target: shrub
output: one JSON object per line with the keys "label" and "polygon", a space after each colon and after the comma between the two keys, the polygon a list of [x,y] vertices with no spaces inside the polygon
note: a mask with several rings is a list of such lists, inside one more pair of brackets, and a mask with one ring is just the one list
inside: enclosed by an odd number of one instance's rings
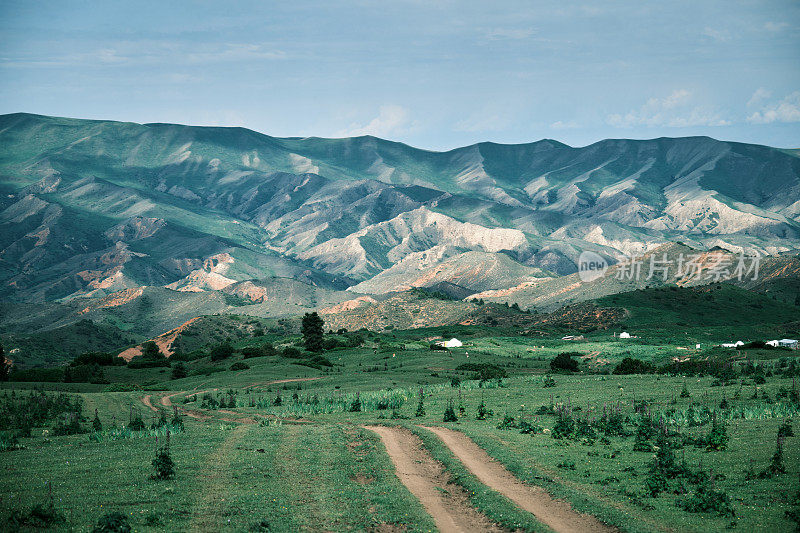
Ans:
{"label": "shrub", "polygon": [[651,364],[641,360],[629,357],[625,357],[613,370],[613,374],[620,375],[653,373],[657,369]]}
{"label": "shrub", "polygon": [[186,367],[183,363],[179,362],[173,366],[171,374],[171,379],[179,379],[187,377],[188,373]]}
{"label": "shrub", "polygon": [[40,529],[56,527],[56,525],[65,523],[66,519],[61,513],[56,510],[52,501],[46,504],[38,504],[32,507],[30,511],[26,512],[22,512],[17,510],[13,511],[8,520],[9,524],[16,530],[24,527],[28,527]]}
{"label": "shrub", "polygon": [[557,417],[556,422],[552,431],[552,436],[556,439],[569,438],[574,434],[575,424],[572,415],[568,408],[564,407],[560,407],[557,411]]}
{"label": "shrub", "polygon": [[53,436],[59,436],[80,434],[89,432],[80,424],[79,416],[76,414],[66,415],[66,420],[62,419],[57,422],[52,429]]}
{"label": "shrub", "polygon": [[708,434],[704,440],[704,443],[708,451],[718,451],[725,450],[729,439],[724,422],[718,420],[718,418],[715,413],[712,419],[712,426]]}
{"label": "shrub", "polygon": [[99,418],[97,408],[95,411],[95,416],[93,420],[92,425],[94,431],[102,431],[102,424]]}
{"label": "shrub", "polygon": [[542,432],[542,428],[535,424],[533,424],[526,420],[520,420],[517,425],[518,429],[519,429],[521,434],[536,434]]}
{"label": "shrub", "polygon": [[714,489],[712,476],[709,476],[700,482],[694,494],[689,498],[679,502],[679,506],[689,513],[708,513],[724,517],[734,517],[735,513],[731,504],[729,496],[723,491],[719,491]]}
{"label": "shrub", "polygon": [[140,431],[145,429],[145,425],[140,415],[137,414],[137,416],[131,419],[129,423],[128,428],[134,431]]}
{"label": "shrub", "polygon": [[787,473],[783,460],[784,448],[784,437],[779,434],[776,441],[776,450],[767,468],[758,475],[759,478],[766,479]]}
{"label": "shrub", "polygon": [[481,402],[478,407],[476,418],[476,420],[485,420],[489,411],[486,408],[485,402],[482,399]]}
{"label": "shrub", "polygon": [[217,361],[231,357],[233,353],[233,347],[228,343],[223,343],[212,348],[210,352],[210,359],[213,361]]}
{"label": "shrub", "polygon": [[476,373],[471,379],[481,380],[500,379],[508,377],[507,371],[495,365],[486,363],[465,363],[456,367],[456,370],[463,371],[472,371]]}
{"label": "shrub", "polygon": [[302,352],[298,349],[294,347],[285,347],[282,353],[283,357],[290,358],[298,358],[302,357]]}
{"label": "shrub", "polygon": [[234,363],[230,366],[230,371],[237,371],[246,370],[250,368],[246,363],[239,361]]}
{"label": "shrub", "polygon": [[425,415],[425,411],[423,401],[422,395],[420,395],[420,396],[417,408],[415,412],[415,417],[421,417]]}
{"label": "shrub", "polygon": [[458,419],[455,412],[452,400],[448,400],[448,404],[444,413],[443,422],[456,422]]}
{"label": "shrub", "polygon": [[107,513],[101,516],[92,532],[93,533],[104,533],[108,532],[125,533],[131,532],[131,527],[129,524],[127,516],[119,512],[115,512]]}
{"label": "shrub", "polygon": [[578,362],[572,357],[583,355],[575,352],[562,352],[555,357],[550,363],[551,370],[557,372],[573,372],[578,371]]}
{"label": "shrub", "polygon": [[515,418],[505,413],[503,420],[497,425],[497,429],[506,430],[516,428]]}
{"label": "shrub", "polygon": [[779,429],[778,433],[778,437],[793,437],[794,435],[792,424],[791,420],[786,419],[783,423]]}
{"label": "shrub", "polygon": [[349,412],[360,412],[362,409],[362,404],[360,398],[360,394],[357,393],[356,397],[351,404],[349,408]]}
{"label": "shrub", "polygon": [[155,469],[155,473],[152,477],[152,479],[159,480],[166,480],[174,478],[174,464],[170,454],[168,445],[166,445],[157,451],[156,457],[152,460],[152,465]]}
{"label": "shrub", "polygon": [[266,356],[272,356],[277,355],[277,352],[272,344],[267,342],[259,346],[247,346],[241,349],[241,354],[242,352],[244,358],[250,358]]}
{"label": "shrub", "polygon": [[655,435],[656,431],[652,421],[649,417],[642,417],[638,424],[633,449],[634,451],[651,452],[653,451],[653,447],[650,441]]}

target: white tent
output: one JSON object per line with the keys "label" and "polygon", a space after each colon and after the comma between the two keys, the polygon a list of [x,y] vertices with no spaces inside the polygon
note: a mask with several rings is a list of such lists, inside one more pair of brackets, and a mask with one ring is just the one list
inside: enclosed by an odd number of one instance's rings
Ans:
{"label": "white tent", "polygon": [[441,344],[445,347],[449,348],[462,347],[463,343],[459,340],[455,338],[442,342],[444,343]]}
{"label": "white tent", "polygon": [[632,338],[630,334],[626,332],[622,332],[621,334],[620,332],[619,338],[624,339]]}

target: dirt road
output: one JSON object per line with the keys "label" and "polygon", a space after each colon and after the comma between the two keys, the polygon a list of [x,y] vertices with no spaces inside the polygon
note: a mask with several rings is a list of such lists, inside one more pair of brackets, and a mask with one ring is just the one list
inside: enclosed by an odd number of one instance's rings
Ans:
{"label": "dirt road", "polygon": [[434,460],[423,447],[420,439],[408,430],[395,427],[370,426],[365,427],[379,435],[396,469],[396,474],[403,484],[416,496],[433,519],[438,529],[443,533],[456,532],[498,532],[504,530],[491,522],[471,506],[465,492],[458,485],[448,484],[449,478],[439,463]]}
{"label": "dirt road", "polygon": [[524,510],[533,514],[540,521],[559,533],[592,532],[612,532],[617,530],[601,522],[595,517],[577,512],[566,502],[554,499],[542,488],[523,484],[501,464],[490,457],[487,453],[464,434],[450,429],[438,427],[424,427],[428,430],[436,434],[458,459],[485,485],[507,497]]}
{"label": "dirt road", "polygon": [[151,395],[146,395],[142,397],[142,403],[146,406],[151,410],[155,412],[158,412],[158,408],[154,406],[153,405],[151,401]]}

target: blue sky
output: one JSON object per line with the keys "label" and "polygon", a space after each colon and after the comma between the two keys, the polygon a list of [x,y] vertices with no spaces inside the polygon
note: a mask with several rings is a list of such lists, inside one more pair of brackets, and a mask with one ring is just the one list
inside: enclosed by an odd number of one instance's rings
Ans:
{"label": "blue sky", "polygon": [[162,2],[0,1],[0,114],[21,111],[52,115],[148,122],[243,126],[275,136],[342,136],[372,134],[429,149],[445,149],[486,140],[516,144],[551,137],[578,147],[601,139],[696,135],[785,147],[800,147],[800,2],[787,0],[544,2],[367,1],[317,2]]}

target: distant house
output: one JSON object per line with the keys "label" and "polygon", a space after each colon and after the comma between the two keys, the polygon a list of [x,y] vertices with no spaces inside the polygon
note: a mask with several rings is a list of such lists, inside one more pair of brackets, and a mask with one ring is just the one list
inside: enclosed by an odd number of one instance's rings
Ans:
{"label": "distant house", "polygon": [[778,341],[778,346],[793,349],[798,349],[798,340],[794,339],[782,339]]}
{"label": "distant house", "polygon": [[620,332],[619,338],[623,339],[627,339],[631,338],[631,336],[630,334],[626,332],[622,332],[621,334]]}
{"label": "distant house", "polygon": [[780,342],[780,340],[769,340],[771,341],[767,341],[765,344],[772,347],[778,347]]}
{"label": "distant house", "polygon": [[451,348],[462,347],[463,343],[459,340],[455,338],[451,338],[450,340],[443,341],[439,344],[447,348]]}
{"label": "distant house", "polygon": [[734,343],[724,343],[720,345],[721,347],[726,348],[736,348],[744,345],[744,342],[740,341],[738,341]]}
{"label": "distant house", "polygon": [[584,336],[582,335],[567,335],[563,337],[562,336],[562,340],[572,341],[577,340],[584,340]]}

